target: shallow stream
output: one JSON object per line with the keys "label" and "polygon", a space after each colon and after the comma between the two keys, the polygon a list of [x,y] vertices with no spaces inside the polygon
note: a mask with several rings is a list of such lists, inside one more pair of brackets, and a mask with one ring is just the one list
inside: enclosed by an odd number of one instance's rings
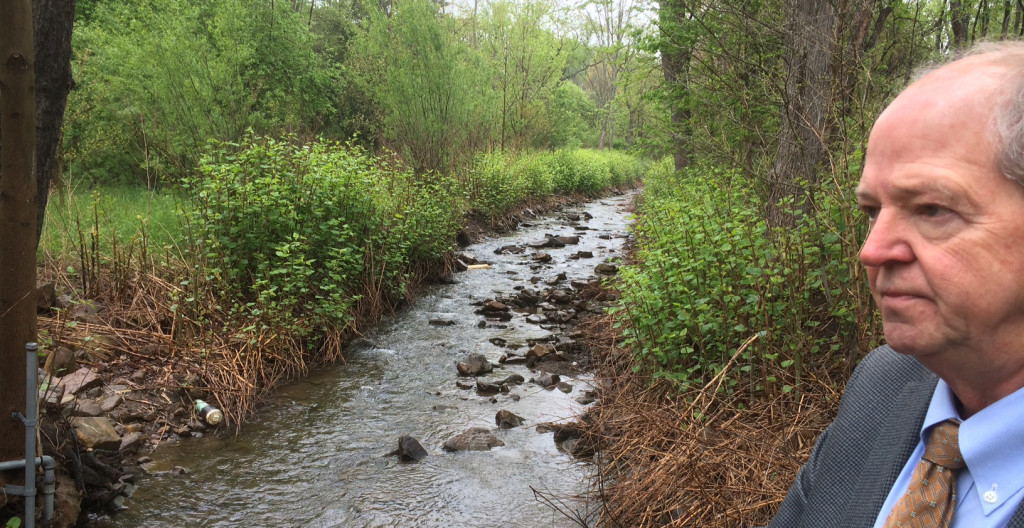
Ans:
{"label": "shallow stream", "polygon": [[[575,399],[591,386],[588,378],[568,379],[574,390],[568,394],[527,383],[490,399],[456,387],[456,362],[472,352],[482,353],[494,364],[506,350],[490,342],[498,337],[514,348],[553,331],[527,322],[521,313],[510,321],[478,327],[483,318],[472,303],[514,293],[516,287],[545,287],[531,282],[565,273],[569,281],[591,279],[597,264],[620,256],[628,222],[629,194],[595,201],[531,221],[516,232],[467,247],[464,251],[491,266],[455,274],[458,283],[430,287],[417,301],[365,335],[370,345],[347,351],[345,363],[284,387],[237,436],[192,438],[157,450],[125,512],[92,521],[91,527],[566,527],[579,525],[538,498],[534,489],[562,501],[560,510],[586,517],[595,506],[570,498],[587,490],[592,469],[556,448],[552,433],[537,433],[538,423],[567,420],[584,408]],[[448,453],[440,448],[447,439],[475,425],[491,429],[506,445],[487,451]],[[417,438],[430,455],[419,463],[398,463],[396,456],[386,456],[403,433]],[[496,249],[510,245],[524,246],[543,240],[545,235],[579,235],[581,243],[560,248],[531,249],[519,254],[495,254]],[[495,428],[495,412],[504,408],[526,419],[522,426],[501,431]],[[498,380],[516,372],[528,380],[536,374],[523,365],[509,365],[486,376]],[[533,257],[538,250],[552,255],[552,262],[538,266]],[[177,465],[188,469],[189,475],[174,475],[166,471]],[[580,251],[592,251],[593,258],[568,258]],[[450,326],[431,326],[430,320],[454,321]]]}

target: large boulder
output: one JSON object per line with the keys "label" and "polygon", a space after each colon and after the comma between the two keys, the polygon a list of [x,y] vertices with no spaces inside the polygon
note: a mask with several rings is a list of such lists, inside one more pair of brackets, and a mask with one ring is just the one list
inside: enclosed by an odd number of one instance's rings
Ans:
{"label": "large boulder", "polygon": [[487,428],[479,427],[473,427],[464,432],[457,435],[444,443],[443,448],[447,451],[455,452],[462,451],[487,451],[494,447],[506,445]]}

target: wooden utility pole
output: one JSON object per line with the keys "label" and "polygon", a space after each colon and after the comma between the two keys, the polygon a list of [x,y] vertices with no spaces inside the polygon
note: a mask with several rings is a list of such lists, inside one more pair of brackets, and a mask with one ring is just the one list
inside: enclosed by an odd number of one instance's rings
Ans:
{"label": "wooden utility pole", "polygon": [[25,413],[25,393],[26,343],[36,341],[36,204],[37,186],[35,170],[36,128],[32,2],[28,0],[6,0],[0,3],[0,20],[4,21],[0,35],[0,234],[0,356],[0,461],[23,459],[25,429],[21,421],[12,417],[12,413]]}

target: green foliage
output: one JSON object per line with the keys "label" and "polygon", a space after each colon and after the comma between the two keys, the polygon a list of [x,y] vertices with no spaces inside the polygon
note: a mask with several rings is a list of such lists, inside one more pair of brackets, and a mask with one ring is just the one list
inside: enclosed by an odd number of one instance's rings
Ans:
{"label": "green foliage", "polygon": [[501,150],[527,145],[545,146],[544,141],[549,129],[558,125],[546,108],[566,62],[566,46],[547,27],[552,26],[553,8],[545,1],[518,2],[497,1],[486,4],[480,25],[479,38],[474,33],[473,38],[484,51],[492,72],[495,95],[498,143]]}
{"label": "green foliage", "polygon": [[848,295],[854,268],[836,227],[852,210],[851,202],[836,200],[814,218],[804,218],[799,227],[789,230],[776,229],[770,236],[761,214],[759,199],[745,190],[736,172],[713,168],[696,168],[676,174],[667,158],[645,176],[645,194],[636,228],[638,241],[637,264],[625,267],[620,275],[625,289],[620,306],[629,315],[628,338],[637,353],[661,376],[685,383],[702,383],[724,369],[739,346],[753,334],[761,338],[731,365],[728,375],[732,384],[744,382],[754,390],[790,390],[765,375],[769,364],[789,370],[798,380],[806,358],[844,349],[862,310],[855,295]]}
{"label": "green foliage", "polygon": [[457,194],[451,180],[440,176],[422,177],[390,167],[354,146],[320,142],[300,147],[292,143],[247,136],[241,144],[213,143],[201,162],[200,175],[189,182],[195,207],[191,217],[196,247],[201,248],[205,277],[232,298],[237,312],[302,336],[312,330],[343,329],[352,322],[352,307],[364,295],[392,297],[401,295],[410,266],[436,262],[449,250],[458,226]]}
{"label": "green foliage", "polygon": [[579,148],[592,138],[597,110],[592,100],[580,87],[571,82],[566,81],[560,83],[553,91],[548,106],[548,111],[551,127],[549,142],[552,147]]}
{"label": "green foliage", "polygon": [[162,178],[179,179],[193,168],[207,139],[238,140],[248,128],[264,133],[285,130],[314,132],[334,114],[334,102],[328,95],[337,81],[336,72],[313,53],[314,40],[302,18],[284,3],[265,0],[155,0],[142,3],[105,2],[92,6],[87,23],[76,29],[74,68],[78,85],[69,98],[64,147],[70,172],[95,181],[136,182],[143,179],[150,187]]}
{"label": "green foliage", "polygon": [[450,171],[487,143],[493,126],[490,82],[486,66],[481,56],[455,39],[449,26],[451,21],[440,17],[437,5],[429,0],[412,0],[399,5],[389,13],[370,5],[350,48],[350,64],[354,80],[376,109],[382,143],[391,148],[418,171]]}
{"label": "green foliage", "polygon": [[648,166],[644,161],[623,153],[582,149],[564,149],[555,152],[528,154],[516,156],[511,154],[489,153],[478,156],[466,179],[471,209],[483,214],[493,222],[528,200],[555,194],[581,193],[595,195],[613,186],[631,185],[639,181]]}

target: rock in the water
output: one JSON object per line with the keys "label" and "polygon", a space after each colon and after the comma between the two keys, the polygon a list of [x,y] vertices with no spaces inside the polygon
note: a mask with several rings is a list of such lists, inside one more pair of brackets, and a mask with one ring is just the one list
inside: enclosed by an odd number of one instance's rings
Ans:
{"label": "rock in the water", "polygon": [[554,345],[543,343],[534,345],[525,355],[529,363],[531,360],[542,361],[548,356],[557,352]]}
{"label": "rock in the water", "polygon": [[476,385],[476,390],[479,395],[484,396],[493,396],[501,392],[501,386],[497,384],[492,383],[483,381],[478,379]]}
{"label": "rock in the water", "polygon": [[572,298],[571,294],[567,291],[563,289],[554,289],[548,296],[548,300],[555,303],[560,304],[566,304],[571,302]]}
{"label": "rock in the water", "polygon": [[450,439],[444,443],[443,448],[447,451],[487,451],[494,447],[506,445],[487,428],[479,427],[474,427]]}
{"label": "rock in the water", "polygon": [[556,388],[562,392],[567,394],[572,392],[573,386],[565,381],[560,381],[556,384]]}
{"label": "rock in the water", "polygon": [[497,411],[495,419],[497,426],[501,429],[508,429],[520,426],[524,420],[523,418],[505,409]]}
{"label": "rock in the water", "polygon": [[530,306],[536,304],[539,300],[539,295],[536,290],[529,288],[523,288],[516,296],[517,302],[524,306]]}
{"label": "rock in the water", "polygon": [[503,385],[519,385],[525,383],[525,378],[518,374],[512,374],[499,383]]}
{"label": "rock in the water", "polygon": [[537,262],[546,263],[550,262],[554,259],[550,254],[541,252],[537,253],[533,256],[533,260]]}
{"label": "rock in the water", "polygon": [[525,248],[521,246],[511,245],[506,245],[499,248],[494,251],[495,254],[520,254],[524,252]]}
{"label": "rock in the water", "polygon": [[70,419],[80,443],[87,448],[114,450],[120,449],[121,439],[115,430],[109,419],[105,417],[76,417]]}
{"label": "rock in the water", "polygon": [[618,267],[613,264],[607,263],[600,263],[594,268],[595,273],[609,275],[613,275],[617,273]]}
{"label": "rock in the water", "polygon": [[526,322],[533,324],[542,324],[548,321],[548,317],[542,314],[532,314],[526,317]]}
{"label": "rock in the water", "polygon": [[400,462],[417,462],[427,457],[428,453],[416,439],[410,436],[405,435],[398,438],[398,444],[397,455]]}
{"label": "rock in the water", "polygon": [[453,320],[449,319],[437,319],[429,319],[429,325],[434,326],[442,326],[442,327],[455,325],[457,323]]}
{"label": "rock in the water", "polygon": [[557,374],[543,373],[532,380],[538,385],[547,389],[552,389],[560,381],[560,377]]}
{"label": "rock in the water", "polygon": [[544,240],[539,242],[529,244],[530,247],[535,248],[561,248],[565,246],[565,243],[561,242],[555,237],[549,237]]}
{"label": "rock in the water", "polygon": [[482,354],[472,354],[457,363],[457,369],[460,375],[465,376],[477,376],[491,372],[494,368]]}
{"label": "rock in the water", "polygon": [[563,245],[572,245],[579,244],[580,238],[579,236],[559,236],[554,238],[555,240]]}
{"label": "rock in the water", "polygon": [[82,367],[73,373],[61,378],[59,383],[63,385],[67,394],[77,394],[81,392],[92,388],[101,386],[103,382],[99,376],[93,369],[86,367]]}

